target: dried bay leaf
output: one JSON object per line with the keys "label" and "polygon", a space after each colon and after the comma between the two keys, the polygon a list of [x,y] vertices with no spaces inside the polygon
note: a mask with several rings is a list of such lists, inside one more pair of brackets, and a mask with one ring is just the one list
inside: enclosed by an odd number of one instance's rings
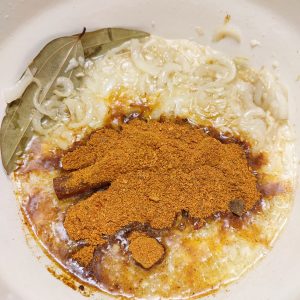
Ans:
{"label": "dried bay leaf", "polygon": [[149,36],[149,34],[145,32],[136,30],[125,29],[121,28],[106,28],[98,30],[92,32],[88,32],[84,34],[81,40],[84,50],[85,56],[88,57],[99,55],[119,45],[128,40],[136,38],[136,39],[143,38]]}
{"label": "dried bay leaf", "polygon": [[[31,124],[35,108],[33,102],[34,96],[38,91],[38,87],[36,83],[31,83],[27,88],[21,98],[12,102],[11,104],[7,106],[6,114],[2,122],[0,133],[1,142],[1,155],[3,165],[8,174],[14,170],[16,161],[18,157],[18,152],[23,152],[33,133]],[[71,58],[77,58],[84,55],[82,46],[79,35],[75,36],[59,38],[46,45],[30,65],[29,68],[37,80],[41,83],[42,89],[39,96],[39,102],[41,103],[46,99],[52,95],[56,80],[60,76],[64,76],[70,78],[76,87],[76,78],[74,69],[66,73],[65,72]]]}
{"label": "dried bay leaf", "polygon": [[[55,88],[55,84],[58,77],[63,76],[71,79],[75,88],[80,86],[80,80],[75,76],[80,70],[80,66],[67,72],[66,70],[72,58],[89,57],[102,54],[128,40],[135,38],[142,38],[150,35],[142,31],[117,28],[106,28],[90,32],[85,32],[72,36],[59,38],[52,41],[45,46],[29,66],[29,68],[42,87],[38,98],[40,103],[51,97]],[[0,132],[0,141],[2,162],[4,167],[8,174],[12,172],[15,168],[19,155],[23,153],[27,145],[34,133],[32,129],[32,121],[35,110],[33,102],[34,96],[39,90],[37,84],[33,82],[27,88],[20,99],[16,100],[7,105],[6,114],[2,121]]]}
{"label": "dried bay leaf", "polygon": [[[18,153],[23,151],[25,148],[27,143],[31,137],[33,133],[31,127],[27,126],[28,121],[31,115],[33,107],[32,101],[23,101],[20,99],[14,101],[8,105],[6,111],[6,115],[2,121],[1,132],[1,152],[2,162],[4,167],[8,174],[15,169],[15,162],[18,158]],[[31,89],[27,89],[24,94],[24,99],[29,99]]]}
{"label": "dried bay leaf", "polygon": [[[21,103],[20,99],[17,100],[7,105],[6,111],[6,115],[2,122],[1,131],[0,130],[1,150],[1,155],[3,158],[9,156],[9,149],[12,147],[13,141],[14,143],[13,139],[5,139],[4,141],[4,131],[8,137],[14,134],[15,134],[15,130],[19,130],[16,128],[20,128],[18,120],[19,118],[18,117],[14,117],[15,114],[18,114],[18,110]],[[15,161],[17,160],[18,156],[16,153],[22,148],[25,148],[27,142],[22,139],[19,144],[11,160],[6,160],[2,159],[3,165],[6,170],[13,170],[15,165]],[[5,146],[1,144],[3,140],[3,143],[5,140]],[[24,137],[28,136],[24,133]]]}

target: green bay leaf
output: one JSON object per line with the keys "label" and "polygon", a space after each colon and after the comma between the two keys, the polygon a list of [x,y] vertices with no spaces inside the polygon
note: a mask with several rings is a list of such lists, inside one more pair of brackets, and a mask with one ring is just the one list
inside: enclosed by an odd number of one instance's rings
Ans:
{"label": "green bay leaf", "polygon": [[[6,114],[2,122],[0,133],[1,156],[3,165],[8,174],[12,172],[15,167],[15,163],[18,158],[18,154],[23,152],[28,142],[33,135],[31,123],[32,123],[33,114],[35,110],[33,102],[34,96],[38,89],[37,84],[31,83],[27,88],[20,99],[14,101],[7,106]],[[39,98],[40,104],[46,99],[52,96],[57,77],[64,76],[69,78],[73,81],[75,88],[77,80],[74,69],[67,72],[65,72],[71,58],[85,57],[79,35],[75,36],[59,38],[47,44],[33,61],[29,67],[35,78],[40,82],[42,89]]]}

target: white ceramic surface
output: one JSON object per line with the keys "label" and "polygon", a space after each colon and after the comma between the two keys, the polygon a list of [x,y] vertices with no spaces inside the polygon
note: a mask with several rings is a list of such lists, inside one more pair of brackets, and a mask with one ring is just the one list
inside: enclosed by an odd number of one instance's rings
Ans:
{"label": "white ceramic surface", "polygon": [[[297,132],[297,136],[300,137],[300,121],[298,117],[300,106],[300,82],[295,80],[300,74],[300,36],[298,31],[300,27],[300,0],[183,0],[51,0],[0,0],[0,90],[12,84],[17,79],[40,48],[48,41],[57,36],[80,32],[85,25],[89,30],[109,26],[134,27],[171,38],[192,38],[205,44],[211,44],[211,39],[214,29],[223,22],[224,17],[228,12],[232,17],[232,22],[242,30],[242,44],[231,41],[226,40],[212,46],[232,56],[243,55],[250,57],[253,64],[271,67],[273,61],[278,61],[280,74],[290,91],[290,109]],[[32,251],[26,244],[16,202],[13,196],[11,185],[1,168],[0,173],[0,300],[79,300],[85,298],[50,275],[42,263],[38,261]],[[290,220],[271,253],[242,279],[210,299],[221,300],[300,300],[300,294],[300,215],[300,194],[298,193]],[[261,46],[251,50],[249,42],[252,38],[261,41]],[[201,26],[206,33],[202,38],[198,37],[195,31],[195,26]],[[0,97],[0,117],[4,115],[5,102]],[[96,299],[106,299],[103,295]]]}

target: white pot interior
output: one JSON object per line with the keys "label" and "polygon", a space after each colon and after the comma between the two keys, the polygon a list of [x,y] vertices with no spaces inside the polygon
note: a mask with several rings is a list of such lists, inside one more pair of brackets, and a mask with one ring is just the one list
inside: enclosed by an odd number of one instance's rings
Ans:
{"label": "white pot interior", "polygon": [[[254,65],[271,67],[275,60],[279,62],[279,72],[283,82],[288,86],[289,91],[291,120],[295,126],[298,139],[300,135],[300,121],[297,117],[300,107],[298,99],[300,95],[300,82],[295,80],[300,74],[300,39],[299,32],[300,20],[298,16],[300,2],[296,0],[279,1],[255,0],[229,0],[225,1],[215,0],[187,0],[183,1],[153,0],[101,0],[64,0],[46,1],[28,0],[8,1],[2,0],[0,10],[0,90],[13,84],[20,76],[30,61],[44,44],[55,37],[80,32],[84,26],[89,30],[104,27],[126,27],[140,29],[169,38],[192,38],[204,44],[211,44],[212,34],[217,26],[222,25],[226,13],[232,16],[232,23],[239,27],[242,33],[242,43],[238,44],[231,40],[225,40],[212,46],[225,52],[230,56],[242,55],[249,57]],[[0,259],[0,299],[37,300],[67,300],[85,299],[79,293],[75,292],[48,273],[43,262],[37,260],[33,250],[28,247],[20,219],[17,204],[14,198],[11,185],[2,168],[0,172],[1,190],[0,233],[1,254]],[[290,220],[271,253],[251,271],[235,284],[228,287],[229,292],[222,291],[210,299],[277,300],[300,300],[300,287],[298,278],[300,266],[299,252],[300,248],[300,219],[297,213],[300,208],[300,196],[298,192]],[[253,49],[249,46],[252,39],[261,41],[261,46]],[[202,37],[197,36],[195,26],[201,26],[206,34]],[[0,112],[2,118],[6,104],[0,97]],[[98,295],[97,299],[106,299],[103,295]]]}

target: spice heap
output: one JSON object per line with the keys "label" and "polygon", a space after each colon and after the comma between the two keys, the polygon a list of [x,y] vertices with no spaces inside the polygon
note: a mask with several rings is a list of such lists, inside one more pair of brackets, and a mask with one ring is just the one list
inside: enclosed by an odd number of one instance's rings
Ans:
{"label": "spice heap", "polygon": [[148,269],[161,260],[164,255],[164,248],[155,238],[146,236],[144,233],[133,232],[129,239],[130,240],[129,249],[130,253],[131,251],[132,256],[136,262],[146,269]]}
{"label": "spice heap", "polygon": [[[147,223],[157,230],[171,227],[177,214],[184,210],[188,212],[190,217],[202,220],[217,212],[229,212],[231,208],[235,208],[233,212],[239,215],[252,208],[261,196],[256,187],[256,179],[248,165],[245,153],[241,146],[235,143],[223,144],[218,140],[205,134],[201,129],[194,127],[187,123],[164,122],[152,121],[147,122],[135,119],[126,124],[119,130],[108,128],[101,129],[92,134],[90,138],[86,143],[67,153],[62,160],[63,169],[70,172],[60,177],[54,179],[54,188],[59,199],[97,189],[104,186],[110,185],[106,190],[94,192],[90,197],[75,204],[67,211],[64,225],[70,238],[76,241],[83,240],[91,247],[103,243],[105,236],[112,235],[121,228],[133,222]],[[140,238],[131,247],[136,252],[139,247],[145,257],[146,243],[154,245],[150,239]]]}

